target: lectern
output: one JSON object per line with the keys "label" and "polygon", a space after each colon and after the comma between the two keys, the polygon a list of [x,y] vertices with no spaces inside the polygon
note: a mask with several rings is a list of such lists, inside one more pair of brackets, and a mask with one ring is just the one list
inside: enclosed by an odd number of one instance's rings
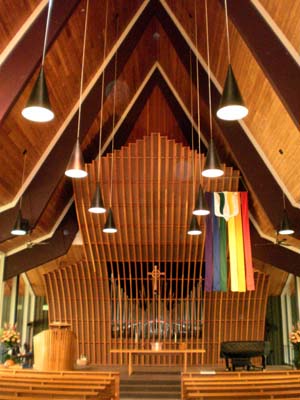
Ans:
{"label": "lectern", "polygon": [[70,328],[70,324],[64,323],[52,323],[49,330],[45,330],[34,336],[33,340],[34,350],[34,368],[38,370],[49,371],[73,370],[75,359],[75,334]]}

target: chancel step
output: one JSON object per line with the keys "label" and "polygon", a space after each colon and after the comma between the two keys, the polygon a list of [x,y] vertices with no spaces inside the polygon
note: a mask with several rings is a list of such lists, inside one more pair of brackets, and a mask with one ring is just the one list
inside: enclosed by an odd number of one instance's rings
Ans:
{"label": "chancel step", "polygon": [[142,400],[153,399],[159,400],[168,399],[179,400],[181,392],[180,379],[180,374],[169,375],[162,377],[163,374],[153,374],[149,373],[145,374],[141,374],[137,373],[136,375],[134,374],[129,378],[125,378],[121,379],[120,392],[121,400],[144,399]]}

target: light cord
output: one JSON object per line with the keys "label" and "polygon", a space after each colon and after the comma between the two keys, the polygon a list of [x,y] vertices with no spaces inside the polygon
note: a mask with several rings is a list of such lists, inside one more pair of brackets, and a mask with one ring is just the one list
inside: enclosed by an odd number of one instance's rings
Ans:
{"label": "light cord", "polygon": [[[196,71],[196,77],[197,97],[197,119],[198,139],[198,143],[199,159],[199,163],[200,183],[201,181],[201,172],[202,168],[201,163],[201,136],[200,123],[201,125],[200,118],[201,115],[200,110],[200,105],[199,84],[199,72],[197,55],[195,53]],[[195,11],[194,9],[195,17],[195,43],[196,49],[198,52],[198,40],[197,19],[197,10],[196,3],[197,5],[197,0],[195,0]]]}
{"label": "light cord", "polygon": [[77,140],[79,140],[80,129],[81,121],[82,98],[84,69],[85,61],[85,54],[86,42],[87,26],[88,16],[89,4],[89,0],[87,0],[86,3],[86,13],[85,17],[84,36],[83,43],[82,62],[81,74],[80,89],[79,107],[78,114],[78,121],[77,136]]}
{"label": "light cord", "polygon": [[228,59],[230,65],[231,59],[230,43],[229,38],[229,32],[228,15],[227,0],[224,0],[225,14],[226,27],[227,45]]}
{"label": "light cord", "polygon": [[192,77],[193,79],[192,70],[192,51],[190,47],[190,91],[191,111],[191,131],[192,151],[192,177],[193,191],[194,194],[195,190],[195,182],[194,163],[194,143],[193,124],[193,84]]}
{"label": "light cord", "polygon": [[[117,68],[118,52],[116,49],[115,59],[115,63],[114,84],[113,103],[113,118],[112,131],[113,135],[112,140],[112,149],[111,168],[111,179],[110,198],[110,207],[112,207],[112,201],[113,175],[114,159],[113,155],[114,151],[114,131],[115,125],[116,105],[116,86],[117,72]],[[116,17],[116,37],[118,37],[118,14]]]}
{"label": "light cord", "polygon": [[42,66],[43,68],[46,54],[47,43],[48,41],[48,36],[50,21],[51,13],[53,4],[53,0],[49,0],[48,7],[47,18],[45,32],[44,42],[43,49],[42,62]]}
{"label": "light cord", "polygon": [[[105,67],[103,70],[102,77],[101,98],[101,102],[100,107],[101,105],[100,118],[99,135],[98,156],[98,172],[97,174],[98,178],[98,182],[100,182],[101,157],[102,140],[103,122],[103,117],[104,95],[105,73]],[[106,55],[107,39],[108,14],[108,0],[106,0],[105,24],[104,38],[103,59],[103,66],[104,64]]]}
{"label": "light cord", "polygon": [[212,112],[211,107],[211,82],[210,63],[210,58],[209,41],[209,37],[208,30],[209,32],[208,25],[208,17],[207,4],[207,0],[205,0],[205,11],[206,27],[206,31],[207,51],[207,55],[208,75],[208,81],[209,107],[209,111],[210,131],[210,137],[212,140]]}
{"label": "light cord", "polygon": [[284,210],[286,209],[286,205],[284,192],[282,191],[283,202],[283,206]]}

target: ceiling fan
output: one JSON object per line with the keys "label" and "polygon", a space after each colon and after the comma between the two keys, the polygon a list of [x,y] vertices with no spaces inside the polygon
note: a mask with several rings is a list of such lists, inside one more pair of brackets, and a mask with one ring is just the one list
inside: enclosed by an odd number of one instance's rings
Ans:
{"label": "ceiling fan", "polygon": [[35,246],[44,245],[46,245],[50,242],[46,241],[42,241],[38,242],[39,241],[33,241],[29,240],[26,244],[27,249],[31,249],[32,248]]}
{"label": "ceiling fan", "polygon": [[276,237],[274,242],[266,243],[258,243],[253,245],[256,246],[272,246],[276,245],[288,247],[291,246],[290,244],[286,242],[288,240],[285,238],[280,239],[279,237],[279,233],[280,232],[276,231]]}

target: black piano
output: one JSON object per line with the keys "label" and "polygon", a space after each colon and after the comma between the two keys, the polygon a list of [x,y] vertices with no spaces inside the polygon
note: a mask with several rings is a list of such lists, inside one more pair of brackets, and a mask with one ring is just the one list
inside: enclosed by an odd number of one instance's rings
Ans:
{"label": "black piano", "polygon": [[[231,370],[235,371],[235,367],[240,367],[247,368],[247,370],[254,369],[266,369],[266,359],[270,352],[270,342],[266,341],[228,341],[221,343],[220,356],[225,359],[226,363],[226,370]],[[262,366],[258,367],[251,364],[251,357],[257,357],[262,356]],[[229,362],[231,359],[231,368]]]}

